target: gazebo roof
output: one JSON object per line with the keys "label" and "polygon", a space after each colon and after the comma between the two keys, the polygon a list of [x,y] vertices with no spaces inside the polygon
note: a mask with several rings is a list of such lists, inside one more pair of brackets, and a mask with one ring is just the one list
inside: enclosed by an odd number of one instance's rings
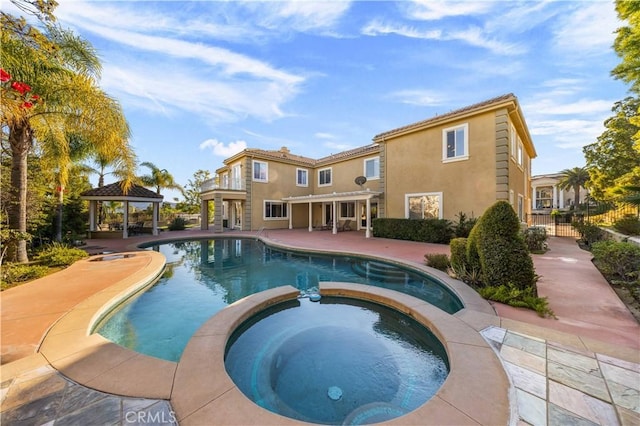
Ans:
{"label": "gazebo roof", "polygon": [[85,191],[80,194],[82,199],[89,200],[107,200],[120,201],[149,202],[157,202],[163,200],[163,196],[152,191],[142,186],[134,184],[131,185],[126,194],[122,189],[122,182],[118,182]]}

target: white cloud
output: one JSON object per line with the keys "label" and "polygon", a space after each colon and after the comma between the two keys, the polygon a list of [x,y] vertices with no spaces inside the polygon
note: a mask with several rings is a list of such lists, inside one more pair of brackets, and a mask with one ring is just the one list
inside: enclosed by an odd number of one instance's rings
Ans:
{"label": "white cloud", "polygon": [[560,22],[557,29],[554,33],[555,44],[558,49],[573,56],[582,56],[590,54],[598,54],[609,53],[615,37],[614,31],[622,25],[618,19],[613,1],[595,1],[593,2],[581,2],[572,13],[563,18]]}
{"label": "white cloud", "polygon": [[402,90],[391,93],[388,97],[401,103],[419,106],[434,106],[441,105],[444,100],[444,96],[433,91],[418,89],[409,89],[405,90]]}
{"label": "white cloud", "polygon": [[607,100],[597,100],[581,99],[570,102],[558,103],[555,99],[545,98],[532,103],[529,103],[524,106],[528,111],[536,111],[545,115],[583,115],[591,116],[595,114],[599,116],[610,111],[613,103]]}
{"label": "white cloud", "polygon": [[458,16],[467,16],[487,14],[493,7],[493,2],[485,1],[453,1],[415,0],[406,5],[406,12],[411,19],[428,20],[439,20],[447,17]]}
{"label": "white cloud", "polygon": [[251,2],[242,3],[244,7],[253,11],[259,25],[270,30],[282,31],[284,29],[291,31],[304,32],[327,29],[333,27],[343,16],[350,8],[351,1],[287,1]]}
{"label": "white cloud", "polygon": [[247,148],[247,144],[245,141],[241,140],[230,142],[226,145],[216,139],[208,139],[201,143],[198,147],[202,150],[207,149],[211,149],[215,156],[219,156],[227,158],[232,156],[242,151]]}
{"label": "white cloud", "polygon": [[384,23],[379,20],[373,20],[361,29],[362,34],[369,36],[386,35],[393,34],[410,38],[425,39],[432,39],[437,40],[442,38],[442,32],[439,30],[419,30],[416,28],[411,26],[398,24],[392,24]]}

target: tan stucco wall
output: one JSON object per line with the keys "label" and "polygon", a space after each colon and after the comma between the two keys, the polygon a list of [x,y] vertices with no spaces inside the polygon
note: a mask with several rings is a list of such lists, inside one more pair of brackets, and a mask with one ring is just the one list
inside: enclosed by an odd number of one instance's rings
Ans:
{"label": "tan stucco wall", "polygon": [[[326,194],[336,192],[349,192],[369,189],[377,191],[380,190],[378,178],[369,180],[361,187],[355,183],[355,178],[359,176],[364,176],[364,160],[380,157],[377,153],[336,162],[328,165],[319,166],[313,171],[314,177],[314,194]],[[332,168],[332,184],[328,186],[318,186],[318,171],[327,168]]]}
{"label": "tan stucco wall", "polygon": [[[443,192],[442,214],[445,219],[455,220],[455,215],[461,211],[468,215],[478,216],[496,200],[496,147],[495,112],[488,112],[477,116],[401,136],[385,142],[386,217],[397,218],[405,218],[405,194],[414,193]],[[469,156],[467,160],[443,163],[443,129],[460,125],[468,122],[469,142]]]}

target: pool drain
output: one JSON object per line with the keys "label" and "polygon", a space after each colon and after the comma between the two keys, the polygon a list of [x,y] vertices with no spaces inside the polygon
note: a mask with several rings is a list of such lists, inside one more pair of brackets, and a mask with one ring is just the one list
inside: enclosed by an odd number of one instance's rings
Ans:
{"label": "pool drain", "polygon": [[334,401],[338,401],[342,396],[343,392],[342,391],[339,387],[335,386],[331,386],[328,390],[328,395],[330,399]]}

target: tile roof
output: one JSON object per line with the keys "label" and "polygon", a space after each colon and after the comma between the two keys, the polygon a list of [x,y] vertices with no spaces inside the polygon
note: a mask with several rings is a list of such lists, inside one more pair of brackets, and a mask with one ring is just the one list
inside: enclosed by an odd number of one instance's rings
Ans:
{"label": "tile roof", "polygon": [[290,153],[288,149],[284,148],[277,150],[266,150],[255,148],[246,148],[243,152],[247,154],[257,154],[261,156],[282,160],[286,160],[308,164],[312,165],[317,161],[311,158],[298,155]]}
{"label": "tile roof", "polygon": [[496,104],[500,104],[507,101],[517,101],[517,97],[512,93],[510,93],[487,100],[439,115],[430,118],[378,134],[372,139],[377,142],[391,136],[408,131],[421,128],[427,125],[470,112],[488,107]]}
{"label": "tile roof", "polygon": [[122,182],[118,182],[85,191],[79,195],[81,196],[102,197],[122,197],[145,198],[154,198],[163,199],[162,195],[152,191],[140,185],[132,184],[127,193],[122,190]]}

